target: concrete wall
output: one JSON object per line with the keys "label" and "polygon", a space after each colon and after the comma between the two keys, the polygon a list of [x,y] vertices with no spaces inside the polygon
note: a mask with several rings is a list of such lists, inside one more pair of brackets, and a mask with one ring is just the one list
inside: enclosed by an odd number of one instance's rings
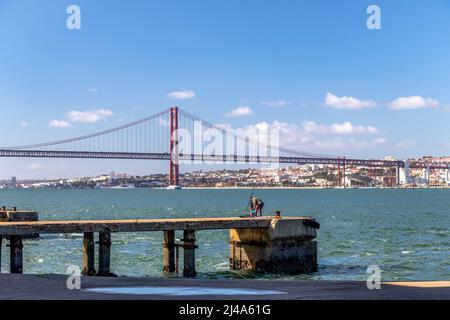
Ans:
{"label": "concrete wall", "polygon": [[[16,211],[4,210],[0,210],[0,223],[3,222],[19,222],[34,221],[38,221],[39,219],[38,214],[37,212],[29,211]],[[25,238],[32,239],[39,238],[39,234],[37,233],[31,233],[33,234],[29,234],[25,235]],[[9,236],[6,236],[7,239],[9,239]]]}
{"label": "concrete wall", "polygon": [[230,230],[230,266],[232,270],[253,270],[262,272],[279,273],[304,273],[317,271],[317,242],[312,240],[317,236],[318,223],[312,218],[306,218],[302,220],[285,219],[273,219],[268,228],[252,229],[234,229]]}

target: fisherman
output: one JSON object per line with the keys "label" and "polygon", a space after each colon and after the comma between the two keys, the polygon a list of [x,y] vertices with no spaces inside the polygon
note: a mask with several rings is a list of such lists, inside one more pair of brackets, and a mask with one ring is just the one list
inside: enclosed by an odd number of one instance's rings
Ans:
{"label": "fisherman", "polygon": [[262,217],[262,210],[264,206],[264,202],[260,199],[255,196],[252,195],[250,199],[250,211],[251,209],[250,216],[253,217],[258,216],[258,215]]}

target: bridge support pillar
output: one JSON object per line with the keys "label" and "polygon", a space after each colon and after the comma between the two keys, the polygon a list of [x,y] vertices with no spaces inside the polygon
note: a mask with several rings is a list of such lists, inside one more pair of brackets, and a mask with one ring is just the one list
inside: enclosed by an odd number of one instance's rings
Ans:
{"label": "bridge support pillar", "polygon": [[346,158],[344,157],[339,157],[338,160],[338,187],[346,187]]}
{"label": "bridge support pillar", "polygon": [[197,273],[195,267],[195,250],[197,247],[195,244],[196,239],[195,238],[195,230],[184,230],[183,240],[184,244],[184,261],[183,276],[188,277],[195,277]]}
{"label": "bridge support pillar", "polygon": [[321,226],[313,219],[300,221],[300,220],[280,219],[272,219],[269,228],[251,229],[234,229],[230,230],[230,268],[233,270],[250,270],[273,273],[286,273],[297,274],[317,271],[317,242],[312,240],[317,237],[317,229]]}
{"label": "bridge support pillar", "polygon": [[175,271],[175,231],[173,230],[169,230],[167,231],[163,231],[163,272],[166,273],[174,273]]}

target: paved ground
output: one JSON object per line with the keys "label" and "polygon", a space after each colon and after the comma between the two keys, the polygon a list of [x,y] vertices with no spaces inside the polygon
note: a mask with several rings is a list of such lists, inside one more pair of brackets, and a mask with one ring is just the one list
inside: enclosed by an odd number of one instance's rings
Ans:
{"label": "paved ground", "polygon": [[[283,299],[360,299],[368,300],[379,299],[450,299],[450,282],[417,282],[383,283],[381,290],[368,290],[365,282],[338,282],[320,281],[314,282],[292,281],[229,280],[178,279],[132,278],[121,277],[117,278],[81,277],[82,290],[68,290],[66,284],[67,276],[61,275],[28,275],[0,274],[0,300],[15,299],[82,299],[93,300],[98,299],[103,300],[108,299],[179,299],[183,300],[212,299],[254,300]],[[194,295],[145,294],[147,295],[100,293],[91,292],[87,290],[101,287],[151,287],[160,290],[170,290],[175,286],[175,292],[179,294],[187,287],[218,289],[235,289],[256,290],[256,293],[249,295],[236,294],[226,295],[211,293],[207,295],[197,295],[194,290]],[[283,294],[260,294],[259,290],[276,290]]]}

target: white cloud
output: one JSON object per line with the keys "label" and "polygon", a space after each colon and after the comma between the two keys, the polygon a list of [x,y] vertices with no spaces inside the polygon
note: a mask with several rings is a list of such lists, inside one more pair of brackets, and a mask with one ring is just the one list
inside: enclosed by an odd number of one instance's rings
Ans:
{"label": "white cloud", "polygon": [[431,108],[439,106],[439,102],[438,101],[431,98],[424,98],[420,96],[411,96],[409,97],[401,97],[397,98],[390,103],[389,106],[392,110],[419,109],[426,108]]}
{"label": "white cloud", "polygon": [[99,90],[96,88],[90,88],[89,87],[88,92],[93,93],[97,93]]}
{"label": "white cloud", "polygon": [[250,106],[240,106],[225,115],[228,117],[235,117],[248,116],[253,114],[254,113]]}
{"label": "white cloud", "polygon": [[324,140],[313,140],[312,147],[320,150],[324,150],[330,152],[341,150],[365,149],[370,148],[374,148],[384,144],[387,142],[385,138],[378,138],[370,140],[360,140],[352,138],[348,139],[344,139],[341,137],[336,137],[336,138]]}
{"label": "white cloud", "polygon": [[407,140],[403,141],[399,141],[397,144],[397,147],[402,148],[408,148],[416,146],[416,144],[417,144],[415,140]]}
{"label": "white cloud", "polygon": [[67,121],[61,120],[51,120],[49,124],[50,127],[61,128],[65,128],[70,127],[70,125]]}
{"label": "white cloud", "polygon": [[196,96],[193,90],[182,90],[180,91],[175,91],[168,94],[167,97],[174,100],[182,100],[195,98]]}
{"label": "white cloud", "polygon": [[339,97],[331,93],[327,93],[325,99],[325,104],[326,106],[338,109],[355,110],[359,109],[375,107],[376,103],[371,100],[360,100],[356,98],[352,97],[345,96]]}
{"label": "white cloud", "polygon": [[78,123],[94,123],[99,121],[104,120],[112,116],[113,116],[113,112],[111,110],[105,109],[97,109],[99,110],[81,111],[71,111],[66,114],[66,119],[71,122]]}
{"label": "white cloud", "polygon": [[39,163],[35,162],[31,163],[27,165],[27,169],[31,171],[40,171],[44,169],[45,167]]}
{"label": "white cloud", "polygon": [[[305,124],[301,125],[283,122],[275,121],[271,123],[262,122],[233,130],[234,133],[243,136],[247,136],[254,142],[257,138],[261,142],[275,146],[279,145],[292,150],[300,150],[308,153],[331,154],[337,155],[341,152],[375,148],[381,146],[387,142],[385,138],[381,137],[375,137],[371,139],[359,139],[349,136],[348,128],[343,130],[339,127],[326,126],[326,136],[324,136],[322,129],[313,131],[306,129]],[[369,127],[362,127],[364,133],[376,133],[374,129],[366,129]],[[353,129],[360,126],[352,126],[352,133],[361,133],[361,129]],[[268,139],[269,135],[272,138]]]}
{"label": "white cloud", "polygon": [[28,127],[29,125],[29,123],[24,121],[25,122],[21,122],[20,125],[20,126],[24,127]]}
{"label": "white cloud", "polygon": [[261,105],[269,107],[283,107],[289,105],[289,102],[285,100],[277,100],[275,101],[265,101],[261,102]]}
{"label": "white cloud", "polygon": [[335,123],[329,126],[316,124],[314,121],[309,121],[304,124],[304,128],[306,132],[322,134],[336,134],[340,135],[363,134],[374,134],[378,133],[378,129],[372,126],[356,126],[351,123],[347,121],[342,123]]}

